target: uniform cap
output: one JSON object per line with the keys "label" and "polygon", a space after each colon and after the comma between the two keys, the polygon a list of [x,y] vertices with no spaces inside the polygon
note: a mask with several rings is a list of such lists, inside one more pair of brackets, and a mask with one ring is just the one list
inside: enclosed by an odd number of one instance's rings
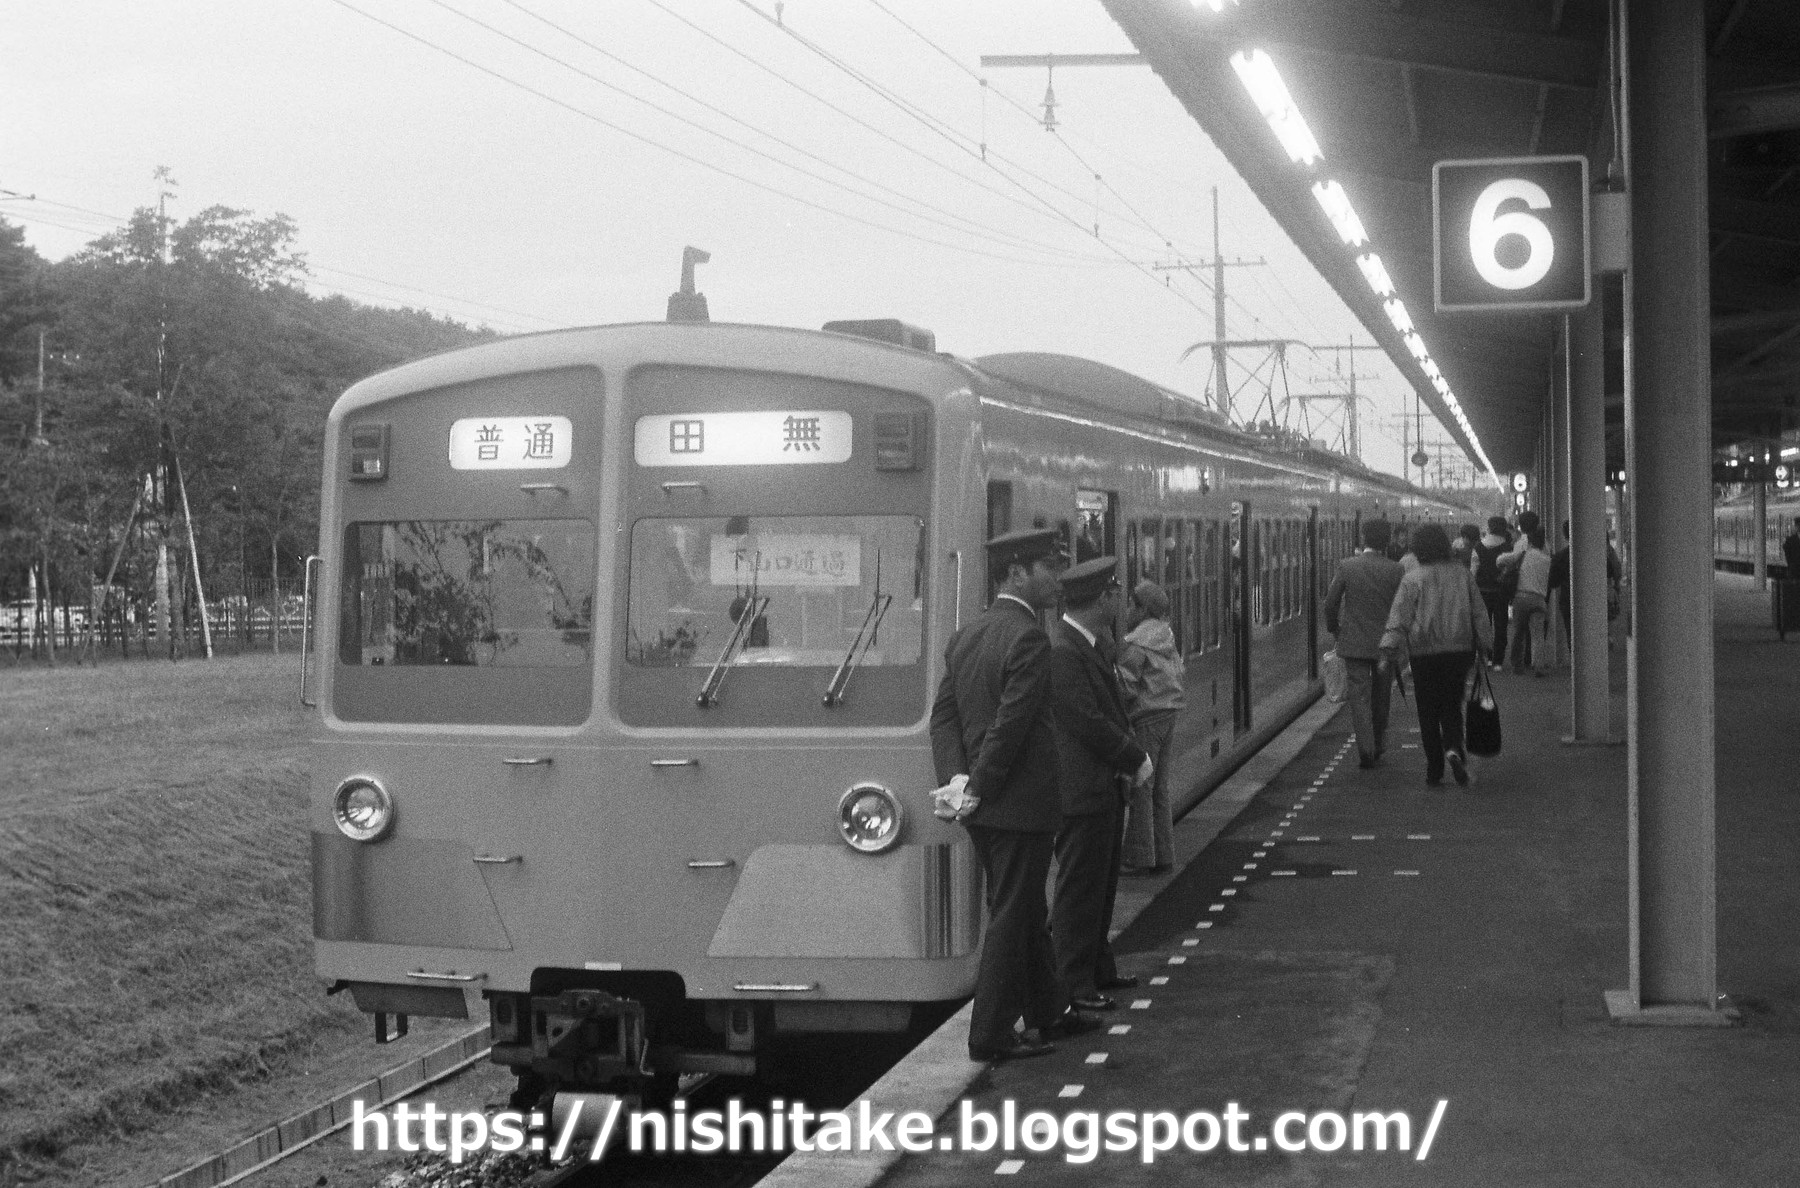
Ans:
{"label": "uniform cap", "polygon": [[1117,587],[1116,558],[1109,556],[1102,556],[1074,565],[1059,576],[1064,596],[1071,602],[1080,603],[1088,601],[1102,593],[1108,586]]}
{"label": "uniform cap", "polygon": [[1005,567],[1014,563],[1028,566],[1041,559],[1054,558],[1066,558],[1059,532],[1054,528],[1023,529],[1007,533],[989,540],[986,545],[989,561],[997,571],[1003,571]]}

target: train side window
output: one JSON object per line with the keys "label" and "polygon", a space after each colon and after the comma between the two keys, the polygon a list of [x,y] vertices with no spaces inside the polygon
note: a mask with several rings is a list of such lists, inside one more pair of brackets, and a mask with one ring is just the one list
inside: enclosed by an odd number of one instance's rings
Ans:
{"label": "train side window", "polygon": [[1170,625],[1178,642],[1184,638],[1184,618],[1181,604],[1179,520],[1167,519],[1163,524],[1161,576],[1159,582],[1170,599]]}
{"label": "train side window", "polygon": [[1206,615],[1206,650],[1218,649],[1222,644],[1222,603],[1221,582],[1224,569],[1220,527],[1217,521],[1208,521],[1206,527],[1206,544],[1205,551],[1207,610]]}
{"label": "train side window", "polygon": [[1117,495],[1113,492],[1079,489],[1076,493],[1076,507],[1077,523],[1073,561],[1078,563],[1102,556],[1116,556]]}
{"label": "train side window", "polygon": [[1127,594],[1137,586],[1139,578],[1139,563],[1138,526],[1135,521],[1126,521],[1126,538],[1124,555],[1125,573],[1124,583]]}
{"label": "train side window", "polygon": [[1149,580],[1161,583],[1161,567],[1159,555],[1161,534],[1161,521],[1157,518],[1145,518],[1140,523],[1140,529],[1137,541],[1137,573],[1140,580]]}

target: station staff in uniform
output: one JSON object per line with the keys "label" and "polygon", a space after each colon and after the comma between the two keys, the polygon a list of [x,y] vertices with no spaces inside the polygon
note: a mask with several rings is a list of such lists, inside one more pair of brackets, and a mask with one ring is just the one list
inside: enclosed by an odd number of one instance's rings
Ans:
{"label": "station staff in uniform", "polygon": [[1065,610],[1052,635],[1053,701],[1060,753],[1063,824],[1056,837],[1057,874],[1051,920],[1058,972],[1072,1009],[1107,1010],[1116,1004],[1102,989],[1135,984],[1118,976],[1107,939],[1118,878],[1123,810],[1132,781],[1143,782],[1153,777],[1153,763],[1134,737],[1115,671],[1110,627],[1118,619],[1120,591],[1114,557],[1104,556],[1075,565],[1061,576]]}
{"label": "station staff in uniform", "polygon": [[[1054,840],[1061,821],[1055,733],[1050,710],[1051,648],[1037,613],[1055,607],[1059,596],[1058,576],[1068,564],[1056,530],[1046,528],[1017,531],[988,541],[989,572],[1002,576],[994,602],[980,618],[955,632],[947,646],[945,674],[931,712],[931,732],[937,777],[944,783],[965,774],[970,800],[956,817],[967,828],[984,875],[989,920],[977,975],[968,1046],[970,1059],[988,1061],[1044,1055],[1055,1049],[1047,1037],[1058,1030],[1067,1005],[1055,977],[1045,895]],[[1027,1030],[1015,1035],[1014,1025],[1022,1016]]]}

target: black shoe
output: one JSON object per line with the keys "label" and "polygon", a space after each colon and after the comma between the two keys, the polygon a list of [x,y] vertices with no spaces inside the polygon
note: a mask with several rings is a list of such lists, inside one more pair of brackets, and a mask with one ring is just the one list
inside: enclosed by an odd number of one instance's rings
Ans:
{"label": "black shoe", "polygon": [[1004,1046],[992,1048],[971,1044],[968,1049],[969,1059],[979,1062],[1000,1062],[1023,1059],[1052,1054],[1056,1049],[1055,1045],[1037,1037],[1035,1033],[1029,1032],[1023,1035],[1015,1037],[1012,1042]]}
{"label": "black shoe", "polygon": [[1442,785],[1443,778],[1441,774],[1435,775],[1427,775],[1425,782],[1428,787],[1437,787]]}
{"label": "black shoe", "polygon": [[1099,1030],[1105,1024],[1099,1016],[1069,1007],[1057,1020],[1044,1030],[1046,1035],[1064,1038],[1070,1038]]}
{"label": "black shoe", "polygon": [[1105,994],[1096,992],[1090,995],[1076,996],[1071,998],[1070,1003],[1071,1008],[1086,1011],[1106,1011],[1114,1009],[1117,1005],[1115,1000]]}
{"label": "black shoe", "polygon": [[1099,983],[1099,990],[1116,990],[1136,988],[1140,983],[1140,978],[1130,975],[1119,975]]}
{"label": "black shoe", "polygon": [[1446,759],[1456,784],[1465,787],[1469,785],[1470,778],[1465,759],[1461,753],[1453,751],[1447,754]]}

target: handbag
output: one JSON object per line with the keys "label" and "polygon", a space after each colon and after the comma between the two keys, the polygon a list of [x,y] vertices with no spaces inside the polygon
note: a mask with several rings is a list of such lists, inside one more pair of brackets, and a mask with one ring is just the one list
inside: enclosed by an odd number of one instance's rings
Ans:
{"label": "handbag", "polygon": [[1498,706],[1486,671],[1478,662],[1470,687],[1465,709],[1465,747],[1470,754],[1483,757],[1497,756],[1502,748],[1502,730]]}
{"label": "handbag", "polygon": [[1343,658],[1333,649],[1324,654],[1320,662],[1320,672],[1324,687],[1324,696],[1330,703],[1341,704],[1347,700],[1348,692],[1348,675],[1347,666]]}

